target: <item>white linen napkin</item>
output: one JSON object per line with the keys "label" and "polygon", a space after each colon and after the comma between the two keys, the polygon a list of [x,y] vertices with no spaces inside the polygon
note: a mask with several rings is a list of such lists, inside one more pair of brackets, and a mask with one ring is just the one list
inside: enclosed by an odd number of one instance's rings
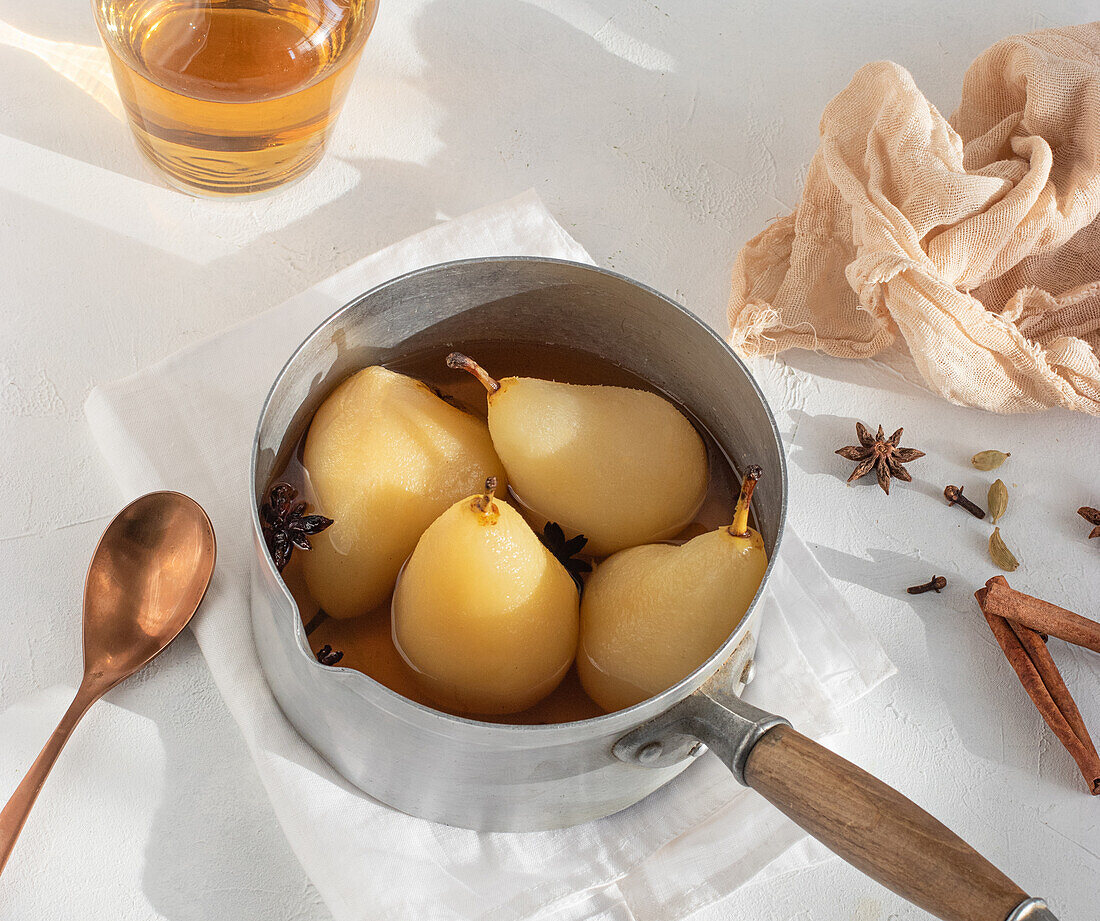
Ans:
{"label": "white linen napkin", "polygon": [[[367,258],[260,316],[124,380],[97,388],[89,397],[85,409],[94,435],[127,497],[168,487],[193,495],[209,512],[219,539],[219,559],[211,590],[192,627],[212,673],[241,729],[290,844],[338,921],[422,918],[447,919],[603,918],[671,921],[725,896],[804,838],[802,833],[755,794],[740,787],[709,753],[654,796],[615,816],[571,829],[527,834],[482,834],[413,819],[381,804],[349,785],[296,734],[273,699],[258,664],[250,627],[248,576],[252,548],[247,507],[249,452],[263,398],[283,362],[310,330],[345,302],[382,281],[425,265],[464,257],[530,254],[592,262],[586,252],[556,223],[533,191],[506,202],[436,226]],[[839,711],[894,671],[873,637],[861,626],[805,545],[789,532],[771,584],[758,656],[758,676],[747,695],[816,737],[840,728]],[[784,861],[812,859],[816,851],[804,848]]]}

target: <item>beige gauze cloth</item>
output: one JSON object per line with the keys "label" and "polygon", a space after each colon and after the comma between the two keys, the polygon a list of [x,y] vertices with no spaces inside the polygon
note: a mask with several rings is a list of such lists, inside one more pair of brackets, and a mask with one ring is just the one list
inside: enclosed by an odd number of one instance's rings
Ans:
{"label": "beige gauze cloth", "polygon": [[921,94],[908,71],[891,62],[872,63],[859,70],[848,87],[828,104],[820,125],[821,143],[809,167],[800,206],[749,241],[736,256],[729,313],[731,344],[744,355],[771,354],[794,346],[848,358],[871,357],[902,337],[928,385],[950,400],[999,412],[1035,411],[1055,405],[1100,415],[1100,22],[1007,38],[976,58],[964,78],[961,104],[949,123]]}

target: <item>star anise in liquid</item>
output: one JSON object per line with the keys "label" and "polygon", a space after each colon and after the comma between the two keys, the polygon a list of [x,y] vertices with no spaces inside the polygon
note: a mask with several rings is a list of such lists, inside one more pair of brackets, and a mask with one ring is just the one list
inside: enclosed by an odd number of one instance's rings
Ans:
{"label": "star anise in liquid", "polygon": [[567,571],[575,583],[579,593],[583,593],[584,584],[582,574],[591,572],[592,566],[586,561],[575,557],[582,550],[589,540],[582,534],[567,540],[560,525],[555,522],[547,522],[539,538],[546,548],[554,555]]}
{"label": "star anise in liquid", "polygon": [[307,502],[297,500],[297,490],[289,483],[277,483],[271,490],[267,501],[262,504],[260,514],[264,538],[276,568],[281,572],[287,564],[295,547],[304,550],[313,549],[309,537],[318,534],[333,524],[333,520],[321,515],[306,515]]}
{"label": "star anise in liquid", "polygon": [[850,483],[875,469],[878,482],[883,491],[889,494],[891,476],[906,481],[911,481],[911,476],[903,465],[924,456],[924,452],[912,448],[898,447],[903,431],[902,427],[886,439],[881,424],[875,436],[861,423],[856,421],[856,431],[860,444],[838,449],[835,453],[849,460],[859,462],[846,482]]}
{"label": "star anise in liquid", "polygon": [[330,644],[325,644],[316,652],[316,659],[320,664],[328,666],[335,666],[341,661],[344,655],[343,651],[335,651]]}

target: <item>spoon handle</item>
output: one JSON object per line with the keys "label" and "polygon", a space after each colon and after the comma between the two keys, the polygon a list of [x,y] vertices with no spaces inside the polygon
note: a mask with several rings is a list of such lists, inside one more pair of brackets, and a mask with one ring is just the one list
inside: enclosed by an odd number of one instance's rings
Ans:
{"label": "spoon handle", "polygon": [[17,839],[53,765],[76,725],[87,710],[102,695],[102,690],[82,683],[74,699],[53,733],[0,814],[0,872],[2,872],[13,849]]}

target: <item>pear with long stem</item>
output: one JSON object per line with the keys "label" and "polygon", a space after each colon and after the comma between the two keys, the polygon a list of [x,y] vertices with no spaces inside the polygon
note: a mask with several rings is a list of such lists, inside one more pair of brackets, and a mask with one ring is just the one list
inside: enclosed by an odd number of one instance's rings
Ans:
{"label": "pear with long stem", "polygon": [[755,465],[747,469],[731,525],[695,537],[682,545],[652,544],[624,550],[603,561],[587,580],[581,607],[581,632],[576,665],[585,690],[594,701],[608,711],[622,709],[647,699],[676,684],[700,666],[729,638],[748,609],[762,581],[768,562],[762,536],[748,524],[752,493],[763,471]]}
{"label": "pear with long stem", "polygon": [[689,524],[705,498],[708,484],[708,465],[705,444],[693,425],[672,403],[653,392],[609,385],[580,385],[527,377],[493,378],[470,357],[456,352],[447,357],[447,366],[473,374],[487,390],[489,431],[514,491],[527,507],[568,530],[588,536],[587,552],[600,557],[625,548],[673,536]]}
{"label": "pear with long stem", "polygon": [[392,603],[393,634],[398,650],[415,672],[423,691],[447,711],[498,716],[525,710],[552,692],[572,664],[578,636],[578,591],[570,574],[541,542],[520,514],[496,495],[497,479],[487,479],[484,492],[460,500],[433,522],[420,538],[399,579]]}

